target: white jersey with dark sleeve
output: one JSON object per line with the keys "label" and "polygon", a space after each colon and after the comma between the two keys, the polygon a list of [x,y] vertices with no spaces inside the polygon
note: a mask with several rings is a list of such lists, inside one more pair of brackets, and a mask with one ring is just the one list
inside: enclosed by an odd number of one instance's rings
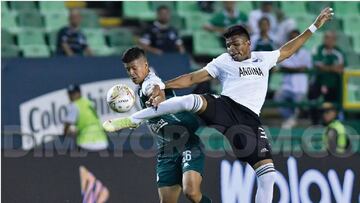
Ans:
{"label": "white jersey with dark sleeve", "polygon": [[154,73],[153,72],[149,72],[148,76],[144,79],[144,81],[141,85],[141,93],[146,96],[150,96],[152,92],[154,86],[157,85],[163,90],[164,88],[165,90],[165,85],[159,77]]}
{"label": "white jersey with dark sleeve", "polygon": [[251,58],[240,62],[233,60],[231,56],[227,53],[221,55],[214,59],[203,68],[214,78],[218,78],[222,85],[222,91],[221,95],[227,96],[236,102],[248,108],[258,115],[259,115],[266,96],[268,85],[269,70],[275,66],[280,54],[280,50],[274,50],[276,51],[251,52]]}

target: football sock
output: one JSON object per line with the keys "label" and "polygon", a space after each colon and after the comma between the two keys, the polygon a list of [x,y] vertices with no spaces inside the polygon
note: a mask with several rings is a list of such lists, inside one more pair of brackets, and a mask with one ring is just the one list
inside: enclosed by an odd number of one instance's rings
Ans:
{"label": "football sock", "polygon": [[157,108],[151,107],[146,108],[135,113],[130,116],[131,121],[137,124],[138,124],[146,120],[163,115],[181,112],[185,111],[196,112],[200,110],[203,104],[202,98],[198,95],[194,94],[190,94],[190,95],[181,96],[177,97],[173,97],[164,101],[159,104]]}
{"label": "football sock", "polygon": [[273,163],[269,163],[261,166],[255,170],[257,178],[257,190],[255,200],[256,203],[270,203],[272,202],[273,194],[273,188],[275,180],[275,169]]}

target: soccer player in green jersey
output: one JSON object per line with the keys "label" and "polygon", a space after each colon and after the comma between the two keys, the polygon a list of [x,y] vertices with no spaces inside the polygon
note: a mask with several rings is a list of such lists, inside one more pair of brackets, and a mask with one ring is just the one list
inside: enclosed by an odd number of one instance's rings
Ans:
{"label": "soccer player in green jersey", "polygon": [[[202,194],[200,188],[202,177],[204,162],[204,155],[201,146],[201,142],[199,138],[195,133],[199,125],[197,120],[193,114],[188,112],[182,112],[180,113],[163,115],[149,120],[148,123],[152,131],[157,137],[158,152],[157,157],[157,183],[160,202],[165,203],[174,203],[178,200],[182,187],[183,192],[190,201],[196,203],[208,203],[212,201],[209,198]],[[136,47],[134,47],[127,50],[123,55],[122,60],[129,76],[132,81],[139,86],[138,94],[142,108],[150,107],[147,103],[152,93],[152,89],[157,86],[163,89],[166,87],[160,78],[150,71],[147,59],[143,50]],[[162,90],[161,94],[164,99],[176,96],[172,90]]]}

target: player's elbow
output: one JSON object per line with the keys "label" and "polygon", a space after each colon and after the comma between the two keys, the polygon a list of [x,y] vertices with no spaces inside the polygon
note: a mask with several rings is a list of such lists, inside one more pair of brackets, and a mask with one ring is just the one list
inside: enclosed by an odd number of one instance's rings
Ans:
{"label": "player's elbow", "polygon": [[291,55],[291,51],[289,50],[284,49],[280,49],[280,54],[278,62],[282,61],[290,57]]}

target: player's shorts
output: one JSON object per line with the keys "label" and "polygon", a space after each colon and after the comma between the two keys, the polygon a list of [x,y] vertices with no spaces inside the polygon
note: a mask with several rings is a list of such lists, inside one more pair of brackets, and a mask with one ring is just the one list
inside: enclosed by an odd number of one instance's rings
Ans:
{"label": "player's shorts", "polygon": [[204,96],[207,101],[207,107],[205,111],[199,115],[206,123],[209,127],[213,127],[225,135],[231,144],[234,155],[241,161],[249,163],[251,166],[260,161],[266,159],[272,159],[271,151],[271,147],[269,142],[258,116],[248,108],[239,104],[228,97],[222,95],[220,96],[205,94]]}
{"label": "player's shorts", "polygon": [[200,146],[195,146],[186,148],[182,153],[170,156],[163,156],[159,155],[157,159],[157,166],[156,170],[157,174],[157,182],[158,188],[168,186],[178,185],[182,185],[182,175],[187,171],[192,170],[198,172],[202,176],[203,172],[204,162],[204,154]]}

